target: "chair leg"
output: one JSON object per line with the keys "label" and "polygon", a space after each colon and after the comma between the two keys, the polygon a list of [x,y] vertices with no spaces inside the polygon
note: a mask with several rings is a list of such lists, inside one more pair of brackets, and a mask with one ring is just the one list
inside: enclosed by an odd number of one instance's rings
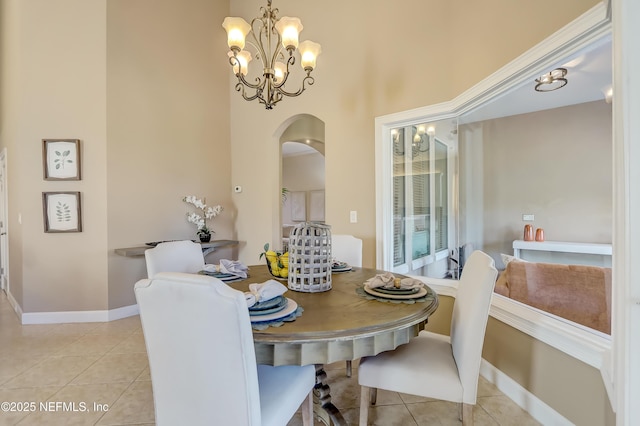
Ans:
{"label": "chair leg", "polygon": [[369,399],[370,397],[370,388],[366,386],[361,386],[360,410],[359,422],[359,426],[367,426],[368,420]]}
{"label": "chair leg", "polygon": [[314,422],[313,415],[313,390],[311,390],[307,396],[302,404],[301,409],[302,416],[303,426],[313,426]]}
{"label": "chair leg", "polygon": [[375,405],[377,401],[377,388],[372,388],[370,392],[370,396],[369,401],[370,405]]}
{"label": "chair leg", "polygon": [[347,360],[346,363],[346,375],[349,379],[352,375],[352,362],[351,360]]}
{"label": "chair leg", "polygon": [[462,406],[462,425],[465,426],[473,426],[474,424],[473,413],[473,409],[474,405],[470,404],[463,403]]}

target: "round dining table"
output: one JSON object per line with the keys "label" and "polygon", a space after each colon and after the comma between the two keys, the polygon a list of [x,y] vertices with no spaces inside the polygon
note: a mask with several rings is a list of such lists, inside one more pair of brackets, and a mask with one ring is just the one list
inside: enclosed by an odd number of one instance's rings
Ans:
{"label": "round dining table", "polygon": [[[331,273],[332,287],[328,291],[311,293],[288,290],[284,295],[298,304],[303,310],[302,314],[294,320],[253,332],[257,363],[276,366],[316,364],[317,383],[314,391],[315,411],[319,420],[328,425],[332,423],[338,425],[346,424],[338,409],[331,402],[330,391],[323,368],[324,364],[357,359],[393,349],[408,342],[424,328],[429,317],[438,307],[438,297],[432,289],[425,285],[428,294],[415,303],[410,300],[389,300],[363,296],[361,288],[366,280],[386,271],[354,267],[351,271]],[[248,291],[250,283],[262,283],[273,278],[266,265],[249,266],[249,275],[247,279],[228,284],[237,290]],[[286,279],[279,282],[287,286]]]}

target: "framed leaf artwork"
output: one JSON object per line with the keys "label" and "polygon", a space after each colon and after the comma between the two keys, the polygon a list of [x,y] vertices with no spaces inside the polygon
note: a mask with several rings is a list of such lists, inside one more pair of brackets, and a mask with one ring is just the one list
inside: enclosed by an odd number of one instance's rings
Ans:
{"label": "framed leaf artwork", "polygon": [[81,180],[80,147],[80,141],[76,139],[43,139],[43,166],[44,180]]}
{"label": "framed leaf artwork", "polygon": [[44,231],[47,233],[82,232],[81,203],[80,192],[42,192],[43,201]]}

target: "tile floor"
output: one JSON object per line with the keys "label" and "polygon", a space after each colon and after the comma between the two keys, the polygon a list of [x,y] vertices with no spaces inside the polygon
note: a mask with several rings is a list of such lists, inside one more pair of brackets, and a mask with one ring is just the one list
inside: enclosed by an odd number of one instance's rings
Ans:
{"label": "tile floor", "polygon": [[[107,323],[83,323],[48,325],[21,325],[4,292],[0,291],[0,402],[14,403],[12,408],[23,407],[21,412],[0,410],[0,425],[154,425],[154,411],[151,383],[143,334],[138,316]],[[378,391],[378,405],[370,409],[370,424],[388,426],[427,425],[458,425],[456,404],[389,392]],[[474,412],[476,425],[538,425],[535,420],[492,385],[481,378],[478,402]],[[346,378],[344,361],[327,366],[326,370],[331,384],[332,400],[351,424],[357,424],[359,399],[356,368],[352,378]],[[302,425],[300,414],[296,414],[288,426]]]}

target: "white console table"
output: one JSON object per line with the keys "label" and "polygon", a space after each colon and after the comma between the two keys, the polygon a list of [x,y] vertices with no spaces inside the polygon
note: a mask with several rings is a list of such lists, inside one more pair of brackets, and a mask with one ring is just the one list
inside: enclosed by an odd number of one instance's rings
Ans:
{"label": "white console table", "polygon": [[542,242],[534,241],[515,240],[513,243],[513,249],[514,257],[518,258],[522,258],[522,250],[530,251],[553,252],[568,254],[605,256],[609,257],[612,256],[612,244],[590,243],[562,242],[558,241],[546,241]]}

